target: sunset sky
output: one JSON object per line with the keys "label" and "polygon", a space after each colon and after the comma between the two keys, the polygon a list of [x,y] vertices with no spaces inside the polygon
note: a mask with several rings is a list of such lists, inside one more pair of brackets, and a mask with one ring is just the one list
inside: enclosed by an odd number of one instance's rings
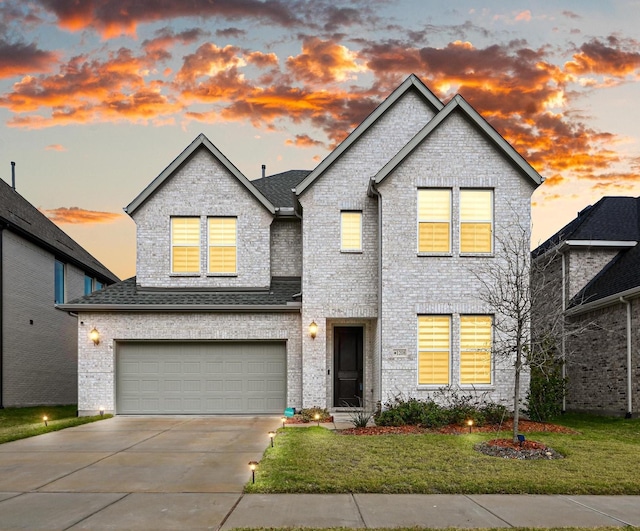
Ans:
{"label": "sunset sky", "polygon": [[640,0],[509,1],[367,0],[0,0],[0,176],[10,183],[12,161],[16,162],[17,190],[121,278],[135,275],[135,225],[123,210],[201,131],[250,179],[258,178],[264,163],[269,175],[290,169],[312,169],[410,73],[415,73],[445,102],[459,91],[547,180],[533,196],[534,244],[546,238],[603,195],[640,195]]}

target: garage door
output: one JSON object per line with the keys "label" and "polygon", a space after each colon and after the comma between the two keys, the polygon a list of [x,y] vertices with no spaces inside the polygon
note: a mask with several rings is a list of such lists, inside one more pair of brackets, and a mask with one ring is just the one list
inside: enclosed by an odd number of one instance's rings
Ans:
{"label": "garage door", "polygon": [[186,343],[162,342],[119,342],[117,348],[116,371],[116,413],[121,414],[243,414],[282,413],[285,407],[286,387],[286,346],[280,342],[247,343],[229,342],[192,342]]}

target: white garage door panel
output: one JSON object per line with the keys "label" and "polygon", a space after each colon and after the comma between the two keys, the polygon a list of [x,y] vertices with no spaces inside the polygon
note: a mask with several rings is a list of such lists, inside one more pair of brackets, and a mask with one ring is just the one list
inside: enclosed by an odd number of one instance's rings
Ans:
{"label": "white garage door panel", "polygon": [[286,348],[284,343],[247,343],[195,342],[189,343],[119,342],[117,349],[116,372],[116,405],[118,414],[214,414],[281,413],[285,407],[286,387]]}

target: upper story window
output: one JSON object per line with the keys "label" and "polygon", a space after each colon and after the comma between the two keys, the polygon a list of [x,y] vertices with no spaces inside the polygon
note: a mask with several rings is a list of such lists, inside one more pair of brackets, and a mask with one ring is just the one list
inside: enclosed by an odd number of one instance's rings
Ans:
{"label": "upper story window", "polygon": [[460,253],[489,253],[493,252],[493,190],[468,190],[460,190]]}
{"label": "upper story window", "polygon": [[93,289],[93,278],[87,275],[85,275],[84,280],[84,295],[88,295],[92,293]]}
{"label": "upper story window", "polygon": [[200,219],[196,217],[175,217],[171,219],[171,244],[172,248],[171,263],[171,269],[172,273],[200,273]]}
{"label": "upper story window", "polygon": [[491,384],[492,317],[487,315],[461,315],[460,320],[460,381],[461,385],[484,384]]}
{"label": "upper story window", "polygon": [[95,288],[96,291],[100,290],[104,288],[104,283],[101,282],[96,279],[94,284]]}
{"label": "upper story window", "polygon": [[451,190],[445,189],[418,189],[418,253],[451,253],[451,248]]}
{"label": "upper story window", "polygon": [[418,317],[418,383],[422,385],[448,385],[450,372],[449,366],[450,354],[450,345],[451,317],[444,315],[424,315]]}
{"label": "upper story window", "polygon": [[341,251],[345,252],[355,252],[362,251],[362,212],[358,211],[341,211]]}
{"label": "upper story window", "polygon": [[237,274],[237,218],[233,217],[216,217],[208,219],[208,241],[209,249],[208,272],[215,274]]}
{"label": "upper story window", "polygon": [[54,298],[56,304],[61,304],[65,302],[65,264],[55,259],[54,272]]}

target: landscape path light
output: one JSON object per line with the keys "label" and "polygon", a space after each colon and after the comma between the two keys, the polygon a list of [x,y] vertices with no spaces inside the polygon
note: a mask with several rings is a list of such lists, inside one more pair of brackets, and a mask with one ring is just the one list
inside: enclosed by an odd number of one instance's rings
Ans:
{"label": "landscape path light", "polygon": [[282,423],[282,427],[284,430],[286,422],[287,418],[288,417],[284,416],[281,419]]}
{"label": "landscape path light", "polygon": [[271,441],[271,446],[273,449],[274,445],[274,441],[275,435],[276,435],[274,431],[270,431],[269,430],[268,435]]}
{"label": "landscape path light", "polygon": [[469,419],[467,422],[467,424],[469,428],[469,433],[472,433],[473,421],[473,419]]}
{"label": "landscape path light", "polygon": [[46,415],[43,416],[43,421],[46,427],[47,425],[48,427],[48,416]]}
{"label": "landscape path light", "polygon": [[314,417],[317,423],[317,426],[319,426],[320,414],[318,413],[316,413]]}
{"label": "landscape path light", "polygon": [[257,467],[258,463],[257,461],[250,461],[248,464],[252,473],[252,482],[254,485],[255,481],[255,471]]}

